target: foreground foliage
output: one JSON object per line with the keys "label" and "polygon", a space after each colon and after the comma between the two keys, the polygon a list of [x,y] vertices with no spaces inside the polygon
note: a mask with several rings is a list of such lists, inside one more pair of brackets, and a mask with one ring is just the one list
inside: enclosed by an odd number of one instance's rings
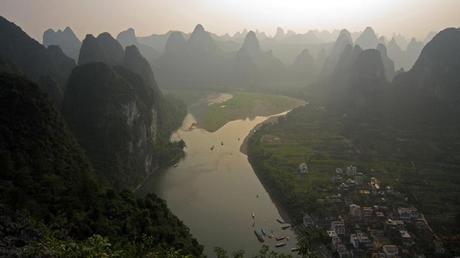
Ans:
{"label": "foreground foliage", "polygon": [[88,160],[59,115],[37,86],[18,76],[2,74],[0,80],[0,200],[2,211],[2,222],[0,256],[16,257],[29,253],[33,257],[118,257],[140,257],[172,251],[181,255],[201,256],[202,248],[189,232],[188,228],[169,211],[164,201],[151,194],[143,198],[138,198],[128,191],[116,192],[100,184]]}

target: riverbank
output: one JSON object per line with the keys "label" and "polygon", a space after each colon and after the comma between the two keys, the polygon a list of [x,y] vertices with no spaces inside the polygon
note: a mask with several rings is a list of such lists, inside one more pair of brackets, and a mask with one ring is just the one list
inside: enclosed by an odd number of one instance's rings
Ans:
{"label": "riverbank", "polygon": [[272,116],[263,122],[255,126],[244,139],[242,145],[241,143],[240,152],[242,153],[246,155],[247,155],[247,146],[249,138],[260,128],[265,125],[274,124],[278,122],[280,118],[287,114],[290,111],[288,111],[278,114]]}

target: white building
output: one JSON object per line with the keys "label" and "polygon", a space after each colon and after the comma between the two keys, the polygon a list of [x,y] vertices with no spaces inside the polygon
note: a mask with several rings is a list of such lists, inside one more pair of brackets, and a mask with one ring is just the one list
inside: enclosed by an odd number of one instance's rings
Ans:
{"label": "white building", "polygon": [[308,165],[306,163],[302,163],[300,164],[298,169],[299,173],[303,174],[307,174],[308,172]]}

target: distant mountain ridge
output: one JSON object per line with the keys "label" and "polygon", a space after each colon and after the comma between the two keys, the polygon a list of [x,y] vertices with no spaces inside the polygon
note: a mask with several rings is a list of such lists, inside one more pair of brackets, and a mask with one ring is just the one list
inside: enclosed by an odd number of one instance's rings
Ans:
{"label": "distant mountain ridge", "polygon": [[55,46],[45,47],[30,37],[18,26],[2,17],[0,17],[0,57],[12,63],[16,68],[30,79],[39,83],[40,86],[59,107],[62,100],[62,95],[65,89],[65,83],[67,78],[75,66],[75,61],[66,56],[59,47]]}
{"label": "distant mountain ridge", "polygon": [[81,42],[75,34],[70,27],[66,27],[64,30],[60,30],[54,31],[56,30],[50,29],[46,30],[43,35],[43,45],[46,47],[53,45],[59,46],[66,55],[77,61],[81,45]]}

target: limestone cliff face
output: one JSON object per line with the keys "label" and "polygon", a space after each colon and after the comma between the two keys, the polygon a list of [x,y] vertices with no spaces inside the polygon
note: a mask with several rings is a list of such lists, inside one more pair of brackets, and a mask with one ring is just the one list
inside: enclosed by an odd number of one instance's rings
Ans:
{"label": "limestone cliff face", "polygon": [[152,98],[145,97],[151,95],[151,89],[145,85],[141,76],[121,66],[112,67],[103,63],[91,63],[78,67],[72,72],[64,98],[63,113],[69,125],[75,134],[79,142],[86,151],[94,166],[101,176],[116,187],[127,187],[132,186],[154,171],[158,165],[154,156],[154,143],[157,132],[157,112],[153,107],[154,103]]}
{"label": "limestone cliff face", "polygon": [[445,114],[449,113],[460,114],[460,73],[460,29],[456,28],[448,28],[438,33],[424,48],[412,69],[395,77],[394,82],[398,97],[404,101],[398,101],[412,104],[414,110],[424,110],[424,112],[433,112],[437,107],[439,114]]}

